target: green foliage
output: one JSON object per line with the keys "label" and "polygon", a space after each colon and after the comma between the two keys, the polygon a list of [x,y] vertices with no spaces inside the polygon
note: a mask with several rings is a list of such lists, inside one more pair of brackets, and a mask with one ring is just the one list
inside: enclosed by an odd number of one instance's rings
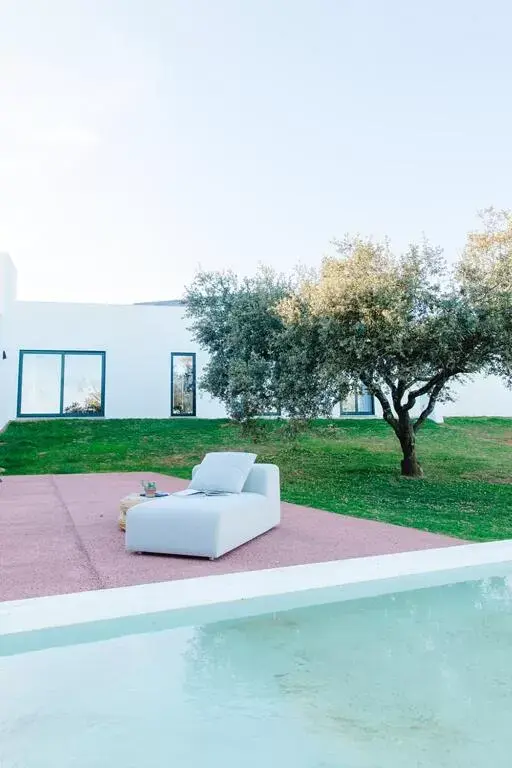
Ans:
{"label": "green foliage", "polygon": [[317,321],[305,322],[298,326],[287,325],[275,310],[279,303],[294,291],[293,281],[278,275],[271,270],[262,268],[255,277],[240,280],[232,273],[203,272],[198,274],[186,293],[187,312],[195,338],[209,352],[210,360],[199,386],[224,403],[230,416],[238,421],[247,421],[260,415],[275,413],[304,418],[331,413],[333,401],[339,400],[339,392],[323,364],[323,350],[320,340],[321,326]]}
{"label": "green foliage", "polygon": [[394,438],[386,425],[380,420],[323,420],[314,422],[291,443],[282,436],[282,421],[261,419],[258,442],[243,436],[240,427],[226,420],[104,420],[65,419],[11,423],[2,435],[0,465],[5,468],[0,497],[9,482],[8,475],[119,471],[156,472],[189,478],[193,467],[209,450],[248,450],[258,453],[258,461],[275,463],[280,467],[283,500],[340,513],[443,533],[477,541],[512,538],[512,419],[449,419],[445,425],[426,424],[422,437],[422,452],[429,466],[429,475],[421,484],[401,479],[396,472]]}
{"label": "green foliage", "polygon": [[326,363],[334,377],[341,371],[355,384],[360,379],[380,401],[386,418],[395,429],[399,417],[409,414],[423,397],[428,396],[424,409],[415,422],[419,428],[438,400],[449,395],[446,385],[457,378],[476,373],[489,364],[496,348],[485,317],[470,298],[462,294],[452,276],[448,274],[440,250],[425,242],[420,246],[412,246],[403,254],[397,256],[391,252],[388,245],[358,238],[335,242],[337,254],[325,259],[318,275],[302,283],[297,291],[280,304],[280,314],[290,324],[300,324],[305,313],[319,319],[322,323]]}
{"label": "green foliage", "polygon": [[83,403],[75,401],[64,409],[64,413],[77,416],[97,414],[101,412],[101,394],[98,390],[94,390],[85,396]]}
{"label": "green foliage", "polygon": [[282,422],[279,431],[279,435],[285,440],[294,441],[301,435],[306,433],[311,426],[311,420],[296,418],[290,418]]}
{"label": "green foliage", "polygon": [[463,292],[478,310],[488,326],[495,348],[487,366],[490,371],[503,377],[508,385],[512,385],[512,211],[500,211],[490,208],[481,213],[482,229],[469,234],[465,250],[458,264],[457,273]]}
{"label": "green foliage", "polygon": [[325,258],[319,271],[291,281],[263,268],[256,277],[240,281],[231,273],[200,273],[187,292],[188,312],[197,341],[210,352],[211,360],[201,386],[224,402],[230,415],[241,421],[272,411],[303,420],[330,415],[335,404],[361,383],[379,401],[385,421],[391,426],[402,447],[402,474],[413,476],[423,475],[416,454],[416,435],[439,402],[452,398],[450,387],[478,373],[496,373],[512,379],[512,219],[508,213],[492,216],[488,232],[469,235],[467,248],[457,270],[448,271],[440,250],[426,242],[411,246],[402,254],[393,253],[388,243],[357,237],[334,241],[335,254]]}

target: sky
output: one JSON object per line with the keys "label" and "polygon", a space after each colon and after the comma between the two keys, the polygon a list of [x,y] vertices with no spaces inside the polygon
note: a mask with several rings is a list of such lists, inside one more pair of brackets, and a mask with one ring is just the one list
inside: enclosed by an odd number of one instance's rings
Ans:
{"label": "sky", "polygon": [[241,275],[253,273],[260,262],[288,272],[295,264],[318,265],[331,240],[348,232],[389,238],[398,250],[425,234],[453,260],[462,247],[467,231],[478,225],[476,211],[486,207],[512,208],[512,103],[510,99],[512,6],[508,0],[433,0],[427,3],[391,0],[0,0],[0,251],[8,251],[17,265],[20,299],[126,303],[179,297],[198,269],[233,269]]}

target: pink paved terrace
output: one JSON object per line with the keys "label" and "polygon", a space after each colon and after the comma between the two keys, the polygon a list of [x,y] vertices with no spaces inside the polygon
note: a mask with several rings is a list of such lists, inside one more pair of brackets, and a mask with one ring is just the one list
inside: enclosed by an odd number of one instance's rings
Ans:
{"label": "pink paved terrace", "polygon": [[460,544],[460,540],[407,528],[339,515],[286,503],[282,505],[283,520],[281,527],[215,561],[179,557],[127,554],[124,548],[124,537],[117,527],[119,498],[139,489],[141,479],[156,480],[159,488],[169,491],[185,488],[187,482],[174,478],[147,473],[108,473],[79,475],[5,477],[0,487],[0,601],[210,575],[446,546]]}

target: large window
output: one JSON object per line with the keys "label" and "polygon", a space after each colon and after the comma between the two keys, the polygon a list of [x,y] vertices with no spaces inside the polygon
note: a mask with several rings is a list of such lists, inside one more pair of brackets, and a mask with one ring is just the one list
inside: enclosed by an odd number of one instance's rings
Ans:
{"label": "large window", "polygon": [[194,353],[171,353],[171,416],[196,416],[196,358]]}
{"label": "large window", "polygon": [[350,393],[342,402],[340,406],[340,415],[374,415],[374,398],[362,384],[357,389]]}
{"label": "large window", "polygon": [[87,416],[104,416],[105,352],[23,350],[20,352],[17,413],[19,417],[53,416],[58,417]]}

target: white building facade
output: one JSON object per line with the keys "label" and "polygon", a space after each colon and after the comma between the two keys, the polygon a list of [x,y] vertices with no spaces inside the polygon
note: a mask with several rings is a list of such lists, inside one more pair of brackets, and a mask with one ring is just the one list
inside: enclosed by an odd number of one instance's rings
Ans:
{"label": "white building facade", "polygon": [[[208,354],[198,347],[187,328],[184,305],[179,302],[157,304],[109,305],[17,301],[16,296],[16,270],[8,255],[0,253],[0,428],[13,419],[82,417],[101,418],[221,418],[225,416],[223,405],[200,390],[197,385],[208,359]],[[459,388],[456,401],[438,407],[435,418],[440,421],[447,416],[512,416],[512,394],[499,379],[479,377],[469,384]],[[332,415],[380,416],[378,407],[368,395],[359,395],[350,399]]]}

